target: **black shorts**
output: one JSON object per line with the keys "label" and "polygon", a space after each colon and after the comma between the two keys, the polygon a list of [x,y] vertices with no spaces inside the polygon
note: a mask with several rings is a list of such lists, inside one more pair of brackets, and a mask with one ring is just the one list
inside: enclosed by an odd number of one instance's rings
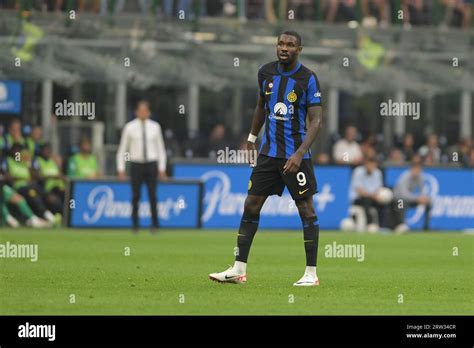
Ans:
{"label": "black shorts", "polygon": [[275,158],[259,154],[256,166],[253,170],[248,186],[248,194],[259,196],[268,196],[276,194],[281,196],[286,185],[294,201],[314,195],[317,191],[317,184],[314,173],[313,165],[310,159],[303,159],[299,169],[296,173],[291,173],[283,174],[283,167],[287,161],[287,159]]}

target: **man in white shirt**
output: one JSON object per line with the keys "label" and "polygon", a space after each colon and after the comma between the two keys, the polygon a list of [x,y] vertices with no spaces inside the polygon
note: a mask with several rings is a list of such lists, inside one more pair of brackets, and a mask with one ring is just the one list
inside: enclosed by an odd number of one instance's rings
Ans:
{"label": "man in white shirt", "polygon": [[377,210],[379,221],[381,221],[381,215],[383,207],[377,199],[377,193],[383,186],[383,179],[382,172],[377,167],[377,162],[375,157],[369,157],[365,159],[364,165],[356,167],[353,171],[351,180],[349,197],[352,204],[362,206],[365,212],[367,220],[367,225],[368,231],[373,232],[379,229],[370,213],[370,208],[374,208]]}
{"label": "man in white shirt", "polygon": [[336,142],[333,148],[333,158],[336,163],[341,164],[346,164],[357,165],[361,163],[363,159],[363,155],[360,146],[356,141],[357,132],[357,128],[353,126],[348,126],[345,130],[345,137],[341,139]]}
{"label": "man in white shirt", "polygon": [[166,154],[161,127],[158,122],[150,120],[150,110],[149,103],[145,101],[139,101],[135,110],[136,118],[125,125],[123,129],[120,144],[117,155],[117,168],[119,177],[122,181],[126,179],[125,168],[126,161],[130,161],[130,173],[132,189],[132,220],[134,233],[138,233],[139,223],[138,211],[141,187],[144,182],[147,186],[152,219],[152,225],[151,230],[153,234],[159,226],[158,219],[156,189],[158,175],[160,179],[166,179]]}

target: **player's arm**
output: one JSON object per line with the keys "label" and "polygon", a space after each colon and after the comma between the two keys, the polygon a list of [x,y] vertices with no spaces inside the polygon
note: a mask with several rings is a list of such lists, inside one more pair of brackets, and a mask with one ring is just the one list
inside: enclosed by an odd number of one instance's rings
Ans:
{"label": "player's arm", "polygon": [[297,150],[287,161],[284,167],[283,174],[292,173],[296,173],[299,169],[302,159],[304,155],[310,148],[320,131],[322,127],[322,108],[319,104],[308,108],[307,110],[307,114],[309,122],[308,129],[305,139]]}
{"label": "player's arm", "polygon": [[[247,143],[247,150],[251,151],[254,154],[256,154],[256,149],[255,142],[256,138],[260,131],[265,121],[264,103],[264,99],[261,94],[259,94],[257,104],[254,113],[250,133]],[[250,164],[254,166],[256,157],[257,156],[249,156]]]}

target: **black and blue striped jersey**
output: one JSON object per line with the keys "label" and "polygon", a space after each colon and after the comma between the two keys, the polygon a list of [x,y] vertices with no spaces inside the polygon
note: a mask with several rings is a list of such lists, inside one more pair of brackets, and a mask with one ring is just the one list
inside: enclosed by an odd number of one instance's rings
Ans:
{"label": "black and blue striped jersey", "polygon": [[[278,60],[262,66],[259,70],[258,75],[260,94],[264,99],[265,119],[265,128],[260,153],[267,156],[277,158],[288,158],[295,153],[304,140],[306,133],[306,117],[308,108],[315,105],[321,105],[321,95],[319,82],[315,73],[300,63],[291,71],[287,72],[280,70]],[[302,157],[306,159],[312,157],[309,151]]]}

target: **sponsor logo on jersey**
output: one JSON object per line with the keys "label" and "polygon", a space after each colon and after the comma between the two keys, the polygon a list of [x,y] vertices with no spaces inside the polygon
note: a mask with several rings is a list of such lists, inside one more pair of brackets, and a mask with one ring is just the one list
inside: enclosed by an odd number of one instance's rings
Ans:
{"label": "sponsor logo on jersey", "polygon": [[281,103],[283,102],[279,102],[275,104],[274,109],[274,114],[278,116],[283,116],[287,114],[288,113],[288,109],[286,105],[287,104]]}

